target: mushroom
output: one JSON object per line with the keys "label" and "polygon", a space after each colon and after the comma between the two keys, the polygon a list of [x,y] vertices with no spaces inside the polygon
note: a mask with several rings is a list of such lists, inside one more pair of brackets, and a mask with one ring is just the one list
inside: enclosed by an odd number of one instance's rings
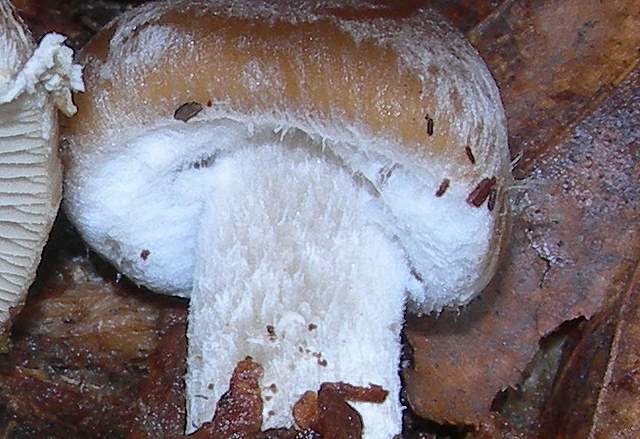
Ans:
{"label": "mushroom", "polygon": [[354,403],[363,420],[365,439],[389,438],[401,432],[399,360],[405,306],[422,314],[468,303],[491,279],[506,233],[505,188],[511,181],[504,112],[496,85],[478,54],[454,29],[429,9],[398,6],[390,9],[355,0],[342,7],[340,2],[215,1],[155,2],[128,12],[96,36],[85,49],[87,92],[78,98],[79,114],[67,128],[66,210],[88,244],[134,281],[156,292],[190,297],[186,386],[188,433],[209,421],[236,364],[249,355],[263,367],[264,428],[292,425],[291,409],[299,398],[329,381],[357,386],[379,385],[390,394],[382,404]]}
{"label": "mushroom", "polygon": [[8,0],[0,0],[0,317],[1,333],[5,332],[12,316],[23,303],[29,286],[33,281],[43,247],[46,241],[60,202],[62,187],[62,169],[57,150],[58,137],[57,108],[69,116],[76,111],[71,99],[71,91],[83,89],[80,67],[72,63],[73,50],[63,45],[65,38],[57,34],[46,34],[36,49],[28,32],[19,20]]}

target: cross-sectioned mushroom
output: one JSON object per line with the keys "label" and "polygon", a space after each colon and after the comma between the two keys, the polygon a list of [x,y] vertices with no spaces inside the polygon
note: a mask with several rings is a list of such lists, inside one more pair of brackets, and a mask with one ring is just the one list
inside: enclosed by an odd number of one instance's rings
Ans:
{"label": "cross-sectioned mushroom", "polygon": [[73,64],[71,49],[63,45],[65,38],[57,34],[45,35],[37,48],[8,0],[0,0],[0,318],[1,332],[5,331],[12,315],[19,309],[34,278],[37,266],[60,202],[62,187],[62,167],[58,153],[58,134],[57,109],[70,116],[77,111],[71,100],[71,92],[83,89],[80,66]]}

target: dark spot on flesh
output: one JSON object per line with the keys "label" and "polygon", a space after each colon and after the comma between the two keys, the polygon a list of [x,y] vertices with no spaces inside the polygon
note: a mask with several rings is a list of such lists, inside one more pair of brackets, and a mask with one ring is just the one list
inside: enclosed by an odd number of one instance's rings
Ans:
{"label": "dark spot on flesh", "polygon": [[494,210],[497,196],[497,190],[494,186],[491,190],[488,197],[487,207],[490,212]]}
{"label": "dark spot on flesh", "polygon": [[385,186],[391,176],[396,169],[400,167],[400,165],[396,163],[389,167],[386,166],[379,170],[378,175],[378,183],[380,187],[381,187]]}
{"label": "dark spot on flesh", "polygon": [[449,187],[450,183],[450,180],[445,178],[440,184],[435,194],[436,197],[442,197],[445,193]]}
{"label": "dark spot on flesh", "polygon": [[467,157],[471,163],[471,164],[475,165],[476,164],[476,160],[472,150],[469,146],[466,146],[465,148],[465,152]]}
{"label": "dark spot on flesh", "polygon": [[145,262],[147,260],[150,255],[151,252],[147,249],[143,249],[140,254],[141,260],[142,258]]}
{"label": "dark spot on flesh", "polygon": [[273,341],[277,338],[274,326],[272,325],[267,325],[266,328],[268,336],[271,341]]}
{"label": "dark spot on flesh", "polygon": [[313,323],[310,323],[308,326],[308,330],[311,331],[315,330],[316,328],[317,330],[317,325]]}
{"label": "dark spot on flesh", "polygon": [[430,137],[431,136],[434,134],[434,120],[428,115],[424,117],[427,123],[427,133]]}

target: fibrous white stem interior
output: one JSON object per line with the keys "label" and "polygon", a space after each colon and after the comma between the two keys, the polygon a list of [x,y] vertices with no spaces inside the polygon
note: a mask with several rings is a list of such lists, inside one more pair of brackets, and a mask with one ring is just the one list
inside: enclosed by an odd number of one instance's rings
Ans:
{"label": "fibrous white stem interior", "polygon": [[399,376],[400,338],[409,272],[403,251],[376,223],[380,214],[378,200],[356,183],[351,175],[318,152],[269,144],[235,151],[216,160],[209,170],[211,187],[205,201],[197,234],[195,275],[189,314],[189,345],[187,387],[188,432],[211,419],[216,403],[227,389],[232,370],[239,361],[250,355],[263,366],[264,428],[292,425],[291,408],[305,391],[318,389],[322,382],[342,382],[363,386],[376,383],[390,392],[384,404],[354,403],[363,418],[365,439],[389,438],[401,432],[400,380]]}

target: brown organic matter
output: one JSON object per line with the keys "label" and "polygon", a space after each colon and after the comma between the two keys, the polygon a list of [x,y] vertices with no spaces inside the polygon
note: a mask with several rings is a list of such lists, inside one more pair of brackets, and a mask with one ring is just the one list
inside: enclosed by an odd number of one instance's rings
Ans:
{"label": "brown organic matter", "polygon": [[262,367],[251,359],[248,358],[238,363],[230,380],[229,389],[218,402],[215,414],[211,423],[206,424],[197,432],[189,437],[195,439],[229,439],[254,437],[262,431],[262,414],[263,404],[260,386],[260,382],[263,372]]}
{"label": "brown organic matter", "polygon": [[[15,324],[8,353],[0,357],[0,430],[5,437],[38,437],[57,438],[96,437],[126,437],[133,423],[144,430],[159,412],[156,408],[149,419],[146,407],[162,408],[177,392],[160,389],[163,380],[181,380],[184,367],[184,352],[178,359],[162,354],[179,343],[184,334],[186,312],[184,302],[164,297],[153,297],[123,281],[117,283],[115,273],[98,260],[88,257],[74,233],[66,227],[64,221],[59,221],[54,228],[54,235],[45,252],[37,283],[31,290],[27,305]],[[179,429],[184,422],[184,411],[179,409],[163,422]],[[181,330],[177,344],[165,338]],[[185,404],[178,400],[174,406],[181,407]],[[177,397],[183,398],[181,390]]]}
{"label": "brown organic matter", "polygon": [[640,265],[638,267],[626,290],[621,292],[606,308],[587,324],[586,329],[576,341],[573,349],[568,350],[565,361],[560,370],[541,420],[543,436],[551,438],[584,437],[603,439],[635,438],[640,435]]}
{"label": "brown organic matter", "polygon": [[529,167],[537,162],[539,156],[559,142],[581,118],[590,113],[607,94],[618,85],[637,64],[640,44],[640,9],[636,0],[618,0],[603,2],[599,0],[559,0],[523,1],[503,0],[488,17],[474,26],[467,35],[488,64],[500,87],[508,118],[510,144],[513,151],[524,152],[523,164]]}
{"label": "brown organic matter", "polygon": [[323,383],[317,393],[309,391],[304,394],[294,407],[293,412],[296,423],[303,431],[310,431],[320,435],[320,437],[338,439],[356,439],[361,437],[363,426],[359,413],[346,402],[351,401],[377,403],[382,403],[387,396],[388,392],[378,386],[373,385],[367,388],[358,387],[343,383]]}

